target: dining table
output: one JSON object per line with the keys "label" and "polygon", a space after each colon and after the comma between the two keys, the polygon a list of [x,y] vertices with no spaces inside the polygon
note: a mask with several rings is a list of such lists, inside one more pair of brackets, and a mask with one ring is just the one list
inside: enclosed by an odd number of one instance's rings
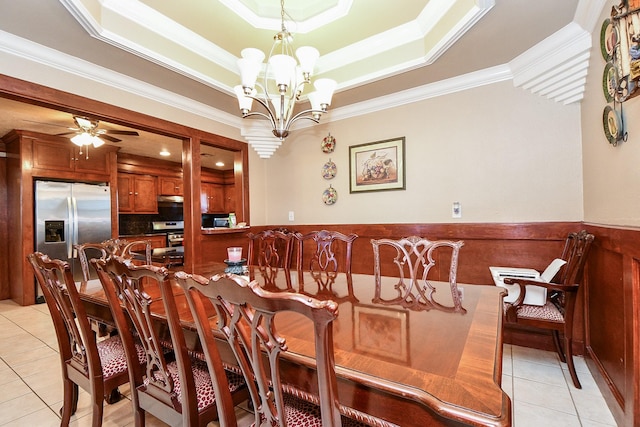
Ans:
{"label": "dining table", "polygon": [[[348,414],[352,409],[373,426],[512,426],[511,399],[501,388],[502,366],[503,289],[492,285],[458,284],[464,310],[457,312],[436,309],[412,309],[392,304],[373,303],[376,284],[373,275],[353,274],[350,281],[343,272],[328,280],[320,279],[305,272],[300,280],[297,271],[247,266],[245,279],[258,281],[264,289],[274,292],[296,292],[322,299],[332,299],[339,303],[338,316],[333,323],[333,339],[339,398],[342,409]],[[283,381],[303,390],[314,383],[314,343],[313,326],[298,313],[282,312],[276,318],[277,331],[287,340],[288,351],[283,355],[282,366]],[[80,285],[80,295],[89,317],[98,322],[113,325],[107,301],[99,281],[93,280]],[[188,344],[195,353],[201,350],[194,321],[182,290],[172,279],[173,293]],[[157,301],[150,306],[160,328],[167,324],[159,289],[147,285],[144,290]],[[207,277],[224,273],[225,263],[211,262],[195,266],[194,273]],[[383,277],[381,281],[382,296],[393,297],[398,277]],[[451,296],[448,283],[432,282],[437,297],[445,304]],[[216,327],[215,314],[212,309],[210,321],[212,328]],[[222,351],[222,358],[233,358],[231,351]],[[236,360],[224,360],[232,365]]]}

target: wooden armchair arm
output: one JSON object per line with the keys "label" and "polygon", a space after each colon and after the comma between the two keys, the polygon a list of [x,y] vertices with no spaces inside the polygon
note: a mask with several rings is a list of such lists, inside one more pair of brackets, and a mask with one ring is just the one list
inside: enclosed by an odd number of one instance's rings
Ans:
{"label": "wooden armchair arm", "polygon": [[530,279],[506,277],[502,280],[505,284],[514,285],[512,284],[518,285],[520,289],[520,293],[517,300],[510,304],[515,307],[519,306],[523,303],[526,293],[526,285],[531,285],[543,287],[550,291],[571,292],[578,292],[579,284],[564,285],[564,284],[549,283]]}

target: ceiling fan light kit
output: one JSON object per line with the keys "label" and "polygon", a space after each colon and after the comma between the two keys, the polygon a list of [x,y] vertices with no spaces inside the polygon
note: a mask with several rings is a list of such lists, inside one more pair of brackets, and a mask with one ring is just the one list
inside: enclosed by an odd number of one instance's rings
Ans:
{"label": "ceiling fan light kit", "polygon": [[[264,83],[257,83],[258,77],[263,67],[264,53],[258,49],[252,48],[243,49],[238,63],[242,84],[234,87],[243,118],[255,116],[268,120],[271,124],[273,134],[282,141],[288,136],[291,125],[299,119],[306,119],[318,123],[322,114],[327,111],[337,84],[334,80],[325,78],[319,79],[314,83],[315,91],[307,95],[311,108],[294,114],[295,105],[300,99],[304,86],[310,83],[315,63],[319,56],[318,50],[310,46],[299,47],[295,52],[296,60],[293,55],[292,38],[284,23],[284,0],[281,0],[281,31],[274,36],[274,42],[264,72]],[[262,106],[267,113],[251,111],[254,100]]]}
{"label": "ceiling fan light kit", "polygon": [[80,147],[85,146],[92,145],[96,148],[102,146],[105,142],[97,136],[93,135],[88,132],[83,132],[69,139],[76,145]]}

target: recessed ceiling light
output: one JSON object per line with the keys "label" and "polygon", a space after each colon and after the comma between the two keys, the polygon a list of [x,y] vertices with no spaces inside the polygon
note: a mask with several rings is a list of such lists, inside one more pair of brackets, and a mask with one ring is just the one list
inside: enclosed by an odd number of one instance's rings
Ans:
{"label": "recessed ceiling light", "polygon": [[223,167],[225,164],[221,161],[219,161],[214,164],[219,167]]}
{"label": "recessed ceiling light", "polygon": [[165,149],[163,149],[159,154],[162,156],[170,156],[171,153]]}

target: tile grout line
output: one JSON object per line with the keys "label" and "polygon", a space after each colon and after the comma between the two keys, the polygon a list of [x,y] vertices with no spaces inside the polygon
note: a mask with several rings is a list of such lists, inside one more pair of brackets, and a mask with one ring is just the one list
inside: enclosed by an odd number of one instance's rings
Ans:
{"label": "tile grout line", "polygon": [[[41,397],[24,379],[14,368],[13,366],[6,361],[4,357],[0,356],[0,359],[22,382],[45,406],[49,410],[54,413],[57,417],[61,419],[60,415],[44,401]],[[43,343],[47,347],[52,348],[58,354],[58,348],[54,349],[41,339],[25,329],[22,326],[6,316],[2,314],[0,314],[3,318],[12,323],[26,333]],[[32,414],[40,410],[38,409],[8,422],[14,422],[22,418]],[[17,399],[23,396],[20,396],[15,398]]]}

